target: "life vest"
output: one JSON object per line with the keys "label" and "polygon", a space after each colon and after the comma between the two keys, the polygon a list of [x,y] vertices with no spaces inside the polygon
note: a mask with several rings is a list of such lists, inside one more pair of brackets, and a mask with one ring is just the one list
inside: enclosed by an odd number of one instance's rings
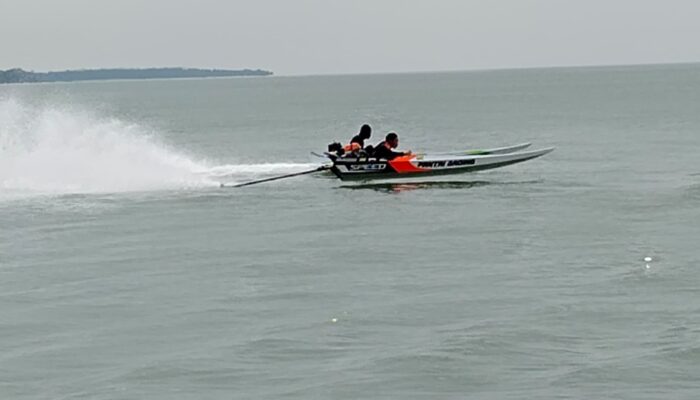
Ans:
{"label": "life vest", "polygon": [[360,144],[353,142],[343,147],[343,150],[347,153],[356,152],[360,150],[361,150],[361,148]]}

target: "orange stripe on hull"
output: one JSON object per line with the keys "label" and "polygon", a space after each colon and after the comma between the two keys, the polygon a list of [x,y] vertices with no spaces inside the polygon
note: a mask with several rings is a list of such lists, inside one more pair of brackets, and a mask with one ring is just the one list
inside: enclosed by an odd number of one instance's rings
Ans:
{"label": "orange stripe on hull", "polygon": [[406,173],[413,173],[429,171],[429,169],[421,168],[412,163],[411,160],[415,158],[415,155],[408,155],[404,156],[397,157],[387,163],[396,171],[401,174]]}

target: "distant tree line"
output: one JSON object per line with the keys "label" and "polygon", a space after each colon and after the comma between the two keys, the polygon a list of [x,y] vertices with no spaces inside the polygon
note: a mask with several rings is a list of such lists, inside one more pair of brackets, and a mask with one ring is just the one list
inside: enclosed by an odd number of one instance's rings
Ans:
{"label": "distant tree line", "polygon": [[214,77],[259,76],[265,76],[272,75],[272,72],[258,69],[228,70],[215,69],[171,68],[122,69],[103,69],[81,70],[71,70],[51,72],[38,72],[26,71],[19,68],[0,71],[0,83],[51,82],[64,82],[98,80],[143,79],[199,78]]}

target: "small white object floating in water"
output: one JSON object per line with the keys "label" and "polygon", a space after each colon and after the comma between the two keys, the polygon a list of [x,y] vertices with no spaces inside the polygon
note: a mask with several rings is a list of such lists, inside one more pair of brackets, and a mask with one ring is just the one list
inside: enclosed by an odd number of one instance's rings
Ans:
{"label": "small white object floating in water", "polygon": [[648,256],[644,258],[644,260],[646,263],[646,269],[650,269],[650,267],[649,263],[653,261],[652,257],[648,257]]}
{"label": "small white object floating in water", "polygon": [[331,321],[333,323],[335,323],[339,320],[336,318],[332,318]]}

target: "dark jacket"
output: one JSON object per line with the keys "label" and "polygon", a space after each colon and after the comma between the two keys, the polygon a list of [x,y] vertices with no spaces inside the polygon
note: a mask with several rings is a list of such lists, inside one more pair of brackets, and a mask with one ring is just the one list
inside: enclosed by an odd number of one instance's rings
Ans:
{"label": "dark jacket", "polygon": [[358,134],[351,139],[350,143],[357,143],[362,147],[360,148],[364,148],[364,141],[365,139],[363,138]]}
{"label": "dark jacket", "polygon": [[384,159],[391,160],[397,157],[403,156],[407,153],[400,152],[396,152],[390,149],[385,146],[385,141],[383,141],[376,146],[375,145],[374,151],[372,157]]}

